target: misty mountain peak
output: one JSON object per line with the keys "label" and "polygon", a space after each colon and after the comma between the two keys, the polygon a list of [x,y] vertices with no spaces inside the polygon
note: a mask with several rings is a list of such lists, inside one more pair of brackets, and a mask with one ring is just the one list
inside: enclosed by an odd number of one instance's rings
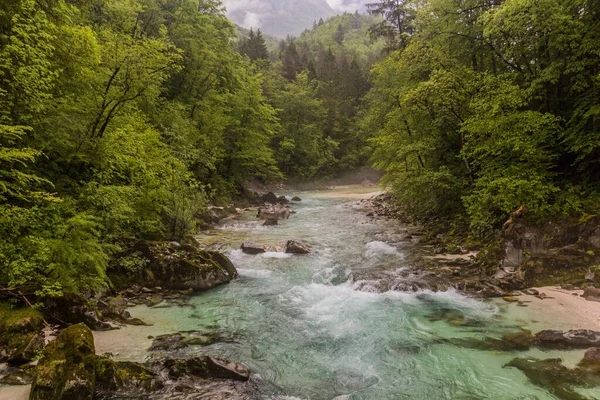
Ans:
{"label": "misty mountain peak", "polygon": [[314,21],[345,12],[361,11],[369,0],[249,0],[224,0],[223,3],[227,10],[228,17],[235,23],[246,28],[260,29],[264,32],[273,36],[284,37],[288,35],[297,36],[304,30],[311,27]]}

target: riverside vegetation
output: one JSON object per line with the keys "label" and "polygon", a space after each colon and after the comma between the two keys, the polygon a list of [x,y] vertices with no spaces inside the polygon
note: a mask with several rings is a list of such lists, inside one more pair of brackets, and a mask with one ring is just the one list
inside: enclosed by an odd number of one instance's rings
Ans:
{"label": "riverside vegetation", "polygon": [[[124,310],[131,302],[155,304],[165,298],[183,302],[189,291],[204,290],[235,279],[237,272],[227,256],[199,248],[192,234],[241,207],[261,204],[263,199],[245,188],[247,183],[302,182],[328,179],[370,164],[384,172],[382,181],[392,195],[387,206],[427,227],[430,241],[459,253],[462,247],[480,251],[477,262],[467,269],[503,294],[537,284],[567,284],[592,287],[600,278],[600,222],[596,214],[600,200],[600,3],[593,0],[383,0],[367,5],[370,15],[346,14],[321,21],[298,37],[275,42],[258,31],[237,29],[228,21],[218,0],[7,0],[0,8],[0,361],[23,367],[12,375],[12,384],[34,380],[33,396],[66,398],[124,389],[162,390],[169,385],[158,378],[166,368],[178,377],[191,375],[189,386],[206,377],[248,380],[244,366],[215,359],[165,360],[151,364],[116,364],[95,354],[86,328],[80,324],[62,332],[56,344],[45,346],[44,326],[83,323],[93,329],[113,329],[112,321],[144,324]],[[67,368],[49,376],[47,365],[66,361]],[[449,270],[439,275],[453,285],[461,275]],[[85,343],[71,352],[60,345],[81,340]],[[552,363],[539,365],[551,372],[564,367]],[[40,368],[32,369],[27,363],[40,358]],[[587,366],[598,356],[590,351]],[[226,391],[243,393],[233,384]]]}

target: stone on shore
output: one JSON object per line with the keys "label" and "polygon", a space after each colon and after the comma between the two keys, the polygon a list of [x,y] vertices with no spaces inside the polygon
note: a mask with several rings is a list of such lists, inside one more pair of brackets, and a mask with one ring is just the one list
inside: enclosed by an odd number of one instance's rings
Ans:
{"label": "stone on shore", "polygon": [[[139,274],[137,283],[149,287],[158,287],[170,290],[184,290],[203,291],[231,281],[237,276],[237,272],[230,259],[219,252],[203,250],[193,245],[182,245],[176,246],[168,242],[140,242],[131,250],[139,252],[149,263]],[[148,289],[149,292],[156,292],[156,289]]]}

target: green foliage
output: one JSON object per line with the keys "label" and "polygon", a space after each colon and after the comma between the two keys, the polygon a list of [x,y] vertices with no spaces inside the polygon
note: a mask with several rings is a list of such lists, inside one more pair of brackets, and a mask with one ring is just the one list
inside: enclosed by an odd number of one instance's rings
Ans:
{"label": "green foliage", "polygon": [[[393,31],[412,33],[408,36],[400,36],[398,50],[374,68],[372,75],[373,87],[368,95],[363,128],[373,134],[374,164],[386,172],[385,181],[392,185],[401,203],[418,218],[444,217],[458,219],[467,214],[472,227],[481,233],[500,228],[511,212],[525,204],[530,218],[539,219],[555,215],[575,214],[592,210],[598,205],[598,154],[597,93],[599,52],[598,47],[598,7],[586,1],[530,0],[507,0],[496,6],[481,0],[430,0],[419,3],[419,7],[406,9],[404,2],[378,2],[369,8],[391,22],[395,12],[403,13]],[[436,201],[445,190],[448,201]]]}

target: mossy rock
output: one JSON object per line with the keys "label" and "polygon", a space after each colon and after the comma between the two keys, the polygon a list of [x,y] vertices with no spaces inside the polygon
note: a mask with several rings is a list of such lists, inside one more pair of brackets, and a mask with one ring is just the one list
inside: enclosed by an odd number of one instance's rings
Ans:
{"label": "mossy rock", "polygon": [[10,304],[4,303],[0,303],[0,335],[7,333],[13,333],[17,332],[24,333],[32,332],[40,330],[43,326],[43,317],[41,312],[32,308],[20,308],[14,309]]}
{"label": "mossy rock", "polygon": [[32,308],[20,308],[14,309],[10,304],[0,303],[0,362],[7,362],[18,365],[31,361],[44,346],[43,334],[41,332],[43,325],[43,318],[40,312]]}
{"label": "mossy rock", "polygon": [[60,333],[57,340],[47,345],[43,352],[42,358],[35,372],[29,400],[43,400],[92,399],[95,391],[95,372],[96,358],[93,334],[85,324],[77,324],[67,328]]}

